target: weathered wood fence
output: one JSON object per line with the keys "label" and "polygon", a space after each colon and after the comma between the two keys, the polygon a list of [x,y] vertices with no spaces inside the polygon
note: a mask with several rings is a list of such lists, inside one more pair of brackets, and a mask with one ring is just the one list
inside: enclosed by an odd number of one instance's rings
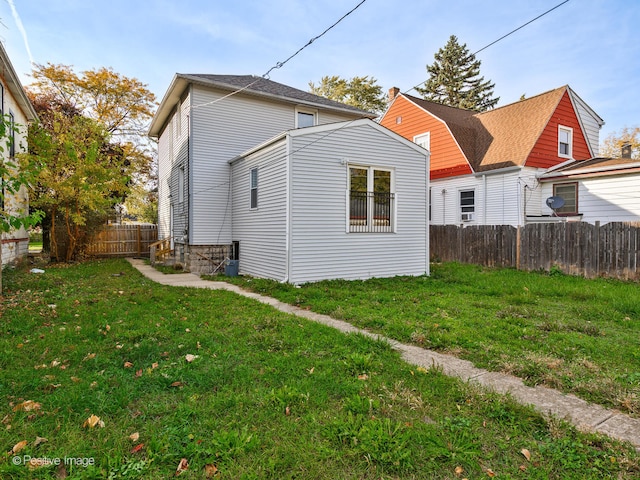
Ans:
{"label": "weathered wood fence", "polygon": [[461,262],[490,266],[513,267],[526,270],[549,270],[557,268],[566,273],[588,277],[605,276],[630,280],[640,280],[640,227],[623,223],[591,224],[583,222],[528,224],[518,228],[507,225],[470,226],[462,227],[454,225],[430,225],[430,252],[432,260]]}
{"label": "weathered wood fence", "polygon": [[111,225],[106,225],[89,240],[86,251],[87,255],[99,257],[149,256],[149,245],[157,241],[157,225],[127,225],[113,224]]}

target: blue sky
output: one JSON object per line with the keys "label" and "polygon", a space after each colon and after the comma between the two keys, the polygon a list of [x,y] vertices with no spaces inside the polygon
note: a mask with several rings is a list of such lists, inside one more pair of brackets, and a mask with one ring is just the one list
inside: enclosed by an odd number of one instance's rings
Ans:
{"label": "blue sky", "polygon": [[[24,85],[29,84],[30,61],[71,65],[77,72],[106,66],[143,82],[161,99],[175,73],[263,74],[355,7],[361,0],[108,0],[0,0],[0,36]],[[626,126],[640,126],[640,0],[570,0],[552,12],[478,54],[483,75],[495,83],[495,93],[503,105],[567,84],[605,120],[600,139]],[[270,73],[273,80],[306,90],[310,81],[317,81],[326,74],[347,77],[368,75],[376,78],[385,91],[396,85],[404,92],[427,78],[426,66],[452,33],[473,52],[562,2],[562,0],[367,0],[355,12],[281,68]]]}

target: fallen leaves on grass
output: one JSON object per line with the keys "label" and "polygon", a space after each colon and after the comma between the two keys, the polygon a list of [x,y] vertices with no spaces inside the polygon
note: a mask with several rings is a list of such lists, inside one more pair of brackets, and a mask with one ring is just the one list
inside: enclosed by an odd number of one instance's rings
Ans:
{"label": "fallen leaves on grass", "polygon": [[36,411],[41,409],[41,404],[37,402],[31,400],[27,400],[25,401],[20,403],[15,406],[14,406],[13,410],[14,412],[21,411]]}
{"label": "fallen leaves on grass", "polygon": [[185,356],[185,360],[189,363],[193,362],[196,359],[200,357],[197,355],[190,354],[186,354]]}
{"label": "fallen leaves on grass", "polygon": [[218,475],[219,471],[215,464],[208,464],[206,465],[205,466],[205,474],[206,478],[212,478],[217,475]]}
{"label": "fallen leaves on grass", "polygon": [[175,381],[168,386],[171,387],[180,388],[184,386],[184,383],[180,381]]}
{"label": "fallen leaves on grass", "polygon": [[93,428],[97,426],[104,428],[105,424],[99,417],[93,414],[83,423],[83,428]]}
{"label": "fallen leaves on grass", "polygon": [[178,476],[188,469],[188,462],[186,458],[182,458],[180,461],[176,470],[175,476]]}
{"label": "fallen leaves on grass", "polygon": [[28,445],[28,441],[27,440],[23,440],[14,445],[12,449],[11,454],[15,454],[22,450],[23,449]]}
{"label": "fallen leaves on grass", "polygon": [[145,444],[143,443],[142,443],[135,445],[130,451],[131,454],[139,452],[143,447],[144,449]]}
{"label": "fallen leaves on grass", "polygon": [[37,436],[33,444],[35,446],[37,446],[42,443],[48,442],[48,439],[46,438]]}
{"label": "fallen leaves on grass", "polygon": [[139,432],[135,432],[130,435],[129,434],[129,439],[134,442],[138,441],[139,437]]}
{"label": "fallen leaves on grass", "polygon": [[528,449],[524,448],[521,451],[522,455],[526,458],[527,461],[530,461],[531,459],[531,455]]}

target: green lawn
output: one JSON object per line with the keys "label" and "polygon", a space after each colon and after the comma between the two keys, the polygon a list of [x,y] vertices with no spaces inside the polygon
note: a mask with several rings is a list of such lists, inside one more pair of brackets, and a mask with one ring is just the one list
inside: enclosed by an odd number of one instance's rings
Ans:
{"label": "green lawn", "polygon": [[[637,478],[640,473],[638,452],[602,436],[580,434],[563,422],[548,420],[506,398],[445,376],[436,370],[425,371],[405,364],[387,344],[356,335],[344,335],[325,326],[302,320],[233,293],[161,286],[144,278],[124,261],[112,260],[45,268],[45,274],[31,274],[26,270],[5,270],[0,329],[0,441],[5,452],[0,463],[0,478],[71,478],[156,479],[173,477],[179,465],[189,464],[179,478],[280,479],[406,479],[500,478],[563,479]],[[394,306],[399,315],[409,293],[423,309],[423,344],[433,343],[431,333],[445,328],[458,311],[438,301],[462,269],[445,267],[431,279],[397,279],[388,281],[327,283],[298,289],[274,285],[281,295],[299,294],[298,304],[341,305],[343,318],[381,319],[381,324]],[[22,463],[29,457],[64,463],[32,469]],[[472,293],[472,281],[467,303],[489,301],[486,297]],[[403,339],[403,328],[386,330]],[[408,337],[419,328],[407,323]],[[408,322],[418,323],[414,314],[406,313]],[[471,275],[484,275],[481,270],[470,270]],[[384,324],[368,327],[384,330]],[[507,281],[506,289],[518,288]]]}
{"label": "green lawn", "polygon": [[456,355],[469,360],[479,367],[520,376],[530,385],[545,385],[636,416],[640,415],[640,284],[603,279],[591,280],[567,275],[499,269],[449,263],[433,265],[431,277],[401,277],[352,282],[326,281],[297,287],[264,280],[238,278],[229,280],[242,286],[312,310],[345,320],[357,326],[386,335],[397,340]]}

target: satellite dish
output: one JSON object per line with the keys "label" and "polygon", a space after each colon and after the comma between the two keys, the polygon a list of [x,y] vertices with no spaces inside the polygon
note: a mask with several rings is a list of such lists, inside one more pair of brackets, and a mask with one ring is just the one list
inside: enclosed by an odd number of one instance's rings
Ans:
{"label": "satellite dish", "polygon": [[552,196],[546,199],[546,204],[549,208],[553,210],[555,215],[557,209],[562,208],[565,204],[565,199],[559,196]]}

